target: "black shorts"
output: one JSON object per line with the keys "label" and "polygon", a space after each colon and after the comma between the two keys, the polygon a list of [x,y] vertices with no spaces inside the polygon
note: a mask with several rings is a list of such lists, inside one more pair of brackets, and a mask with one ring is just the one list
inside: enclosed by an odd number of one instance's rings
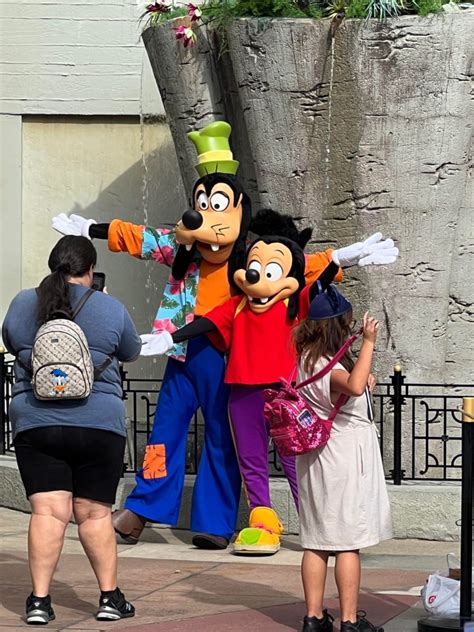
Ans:
{"label": "black shorts", "polygon": [[123,470],[123,460],[126,438],[112,432],[92,428],[61,426],[49,426],[36,428],[19,433],[16,437],[14,443],[17,461],[22,480],[28,497],[36,493],[62,490],[72,492],[73,496],[110,504],[114,504],[117,487]]}

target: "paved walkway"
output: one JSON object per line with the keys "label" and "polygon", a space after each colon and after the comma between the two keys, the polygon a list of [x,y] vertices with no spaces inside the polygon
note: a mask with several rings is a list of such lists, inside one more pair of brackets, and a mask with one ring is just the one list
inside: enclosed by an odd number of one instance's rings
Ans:
{"label": "paved walkway", "polygon": [[[92,616],[97,604],[98,593],[94,577],[80,546],[75,528],[72,524],[68,531],[64,550],[51,591],[57,618],[48,629],[78,632],[88,630],[127,630],[131,632],[179,632],[190,629],[194,632],[240,632],[244,631],[273,632],[299,630],[304,613],[299,568],[301,553],[296,537],[285,537],[283,549],[276,556],[261,558],[241,558],[226,552],[208,552],[193,549],[189,532],[158,528],[147,528],[142,542],[135,546],[120,545],[120,586],[137,608],[137,616],[133,619],[110,624],[98,623]],[[376,624],[385,624],[385,632],[416,632],[416,620],[424,613],[417,605],[420,588],[429,572],[445,566],[447,552],[458,552],[458,544],[408,540],[393,540],[364,551],[361,608],[366,609]],[[0,630],[25,630],[22,618],[25,599],[30,590],[26,551],[28,515],[0,508]],[[335,583],[330,572],[327,605],[336,617],[338,613]]]}

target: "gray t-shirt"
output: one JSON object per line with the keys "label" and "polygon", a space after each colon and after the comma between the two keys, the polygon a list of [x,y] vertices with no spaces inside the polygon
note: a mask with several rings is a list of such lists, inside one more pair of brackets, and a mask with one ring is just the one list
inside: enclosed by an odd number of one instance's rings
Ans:
{"label": "gray t-shirt", "polygon": [[[33,428],[57,425],[87,427],[106,430],[125,436],[125,412],[119,368],[119,362],[131,362],[139,357],[141,342],[133,322],[125,307],[116,299],[101,292],[94,292],[78,315],[75,321],[83,330],[88,342],[94,364],[99,367],[109,356],[114,359],[94,383],[90,397],[84,400],[55,402],[40,401],[35,398],[30,382],[31,376],[19,363],[15,362],[15,380],[9,412],[14,436],[20,432]],[[38,327],[36,320],[37,294],[34,289],[22,290],[12,301],[3,323],[2,335],[5,346],[11,354],[19,357],[23,364],[30,365],[31,350]],[[75,306],[88,288],[71,283],[70,288],[71,305]]]}

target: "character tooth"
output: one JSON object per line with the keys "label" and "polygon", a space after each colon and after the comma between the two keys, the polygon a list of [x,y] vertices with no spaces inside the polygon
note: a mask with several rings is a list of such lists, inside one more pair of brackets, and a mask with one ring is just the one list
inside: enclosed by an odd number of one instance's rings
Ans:
{"label": "character tooth", "polygon": [[219,251],[219,247],[220,248],[218,244],[212,244],[211,247],[212,251],[215,252]]}
{"label": "character tooth", "polygon": [[187,251],[190,251],[192,248],[193,244],[186,244],[185,247]]}
{"label": "character tooth", "polygon": [[269,300],[268,296],[267,298],[261,298],[260,300],[262,304],[266,304]]}

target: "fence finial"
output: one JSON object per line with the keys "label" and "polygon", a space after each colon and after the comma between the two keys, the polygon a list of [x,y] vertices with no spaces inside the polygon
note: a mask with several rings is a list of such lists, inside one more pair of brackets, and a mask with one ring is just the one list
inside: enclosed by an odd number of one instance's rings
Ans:
{"label": "fence finial", "polygon": [[462,414],[462,421],[465,423],[474,423],[474,397],[463,397]]}

